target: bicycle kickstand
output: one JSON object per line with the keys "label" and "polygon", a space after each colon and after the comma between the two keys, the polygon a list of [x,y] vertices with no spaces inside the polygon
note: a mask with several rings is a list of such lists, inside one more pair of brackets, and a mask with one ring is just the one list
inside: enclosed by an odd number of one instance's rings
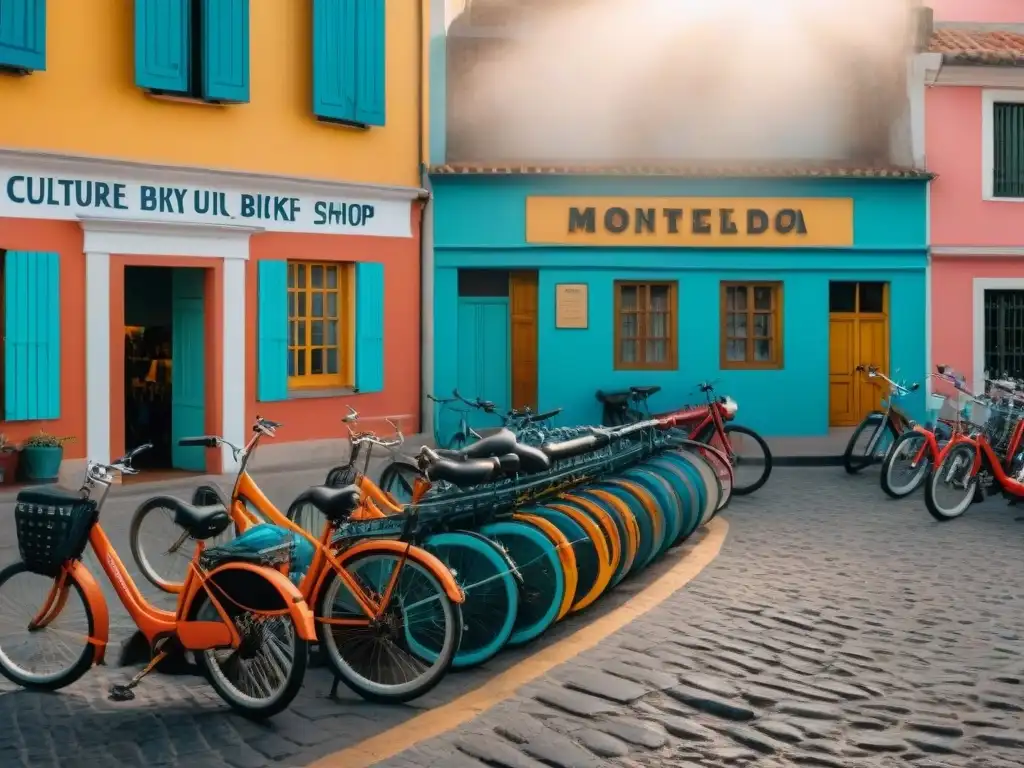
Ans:
{"label": "bicycle kickstand", "polygon": [[143,678],[155,669],[158,664],[168,656],[167,650],[160,650],[152,659],[148,664],[125,685],[112,685],[109,690],[108,700],[116,702],[122,702],[134,700],[135,696],[133,689],[139,685]]}

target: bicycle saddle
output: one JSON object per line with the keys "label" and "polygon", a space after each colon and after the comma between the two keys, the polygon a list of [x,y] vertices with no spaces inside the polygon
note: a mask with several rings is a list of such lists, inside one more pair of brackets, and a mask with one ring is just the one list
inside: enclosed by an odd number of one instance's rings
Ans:
{"label": "bicycle saddle", "polygon": [[649,397],[661,391],[662,387],[654,385],[656,386],[651,386],[631,387],[631,392],[635,395],[641,397]]}
{"label": "bicycle saddle", "polygon": [[481,439],[461,449],[460,454],[468,459],[488,458],[513,453],[517,443],[517,439],[514,433],[506,428],[502,428],[497,432]]}
{"label": "bicycle saddle", "polygon": [[494,457],[456,461],[442,457],[431,449],[424,447],[421,452],[419,464],[429,480],[443,480],[462,488],[494,481],[517,472],[519,468],[519,458],[513,454]]}
{"label": "bicycle saddle", "polygon": [[329,520],[336,523],[345,522],[359,506],[362,500],[362,493],[357,485],[347,485],[339,488],[324,486],[313,486],[302,492],[293,502],[293,506],[307,503],[315,507]]}
{"label": "bicycle saddle", "polygon": [[607,445],[610,441],[609,435],[602,431],[593,430],[590,435],[556,443],[547,443],[541,446],[541,450],[552,462],[571,458],[597,450]]}
{"label": "bicycle saddle", "polygon": [[174,511],[174,523],[186,531],[190,537],[196,540],[206,540],[214,537],[226,530],[231,523],[231,519],[224,505],[216,504],[205,506],[196,506],[172,497],[167,497],[163,502]]}
{"label": "bicycle saddle", "polygon": [[608,405],[625,406],[629,404],[632,394],[631,390],[608,392],[598,390],[595,395],[598,400],[603,403]]}

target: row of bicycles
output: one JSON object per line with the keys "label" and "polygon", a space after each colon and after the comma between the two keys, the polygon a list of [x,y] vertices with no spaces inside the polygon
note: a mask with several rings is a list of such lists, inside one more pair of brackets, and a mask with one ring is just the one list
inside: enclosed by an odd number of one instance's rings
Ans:
{"label": "row of bicycles", "polygon": [[[314,643],[338,680],[369,701],[408,702],[431,690],[449,671],[484,664],[504,647],[526,644],[678,546],[727,505],[736,490],[733,457],[713,444],[691,440],[682,427],[698,418],[686,409],[611,427],[551,427],[554,414],[511,413],[500,431],[484,437],[467,429],[462,446],[423,449],[412,459],[395,455],[377,483],[368,474],[373,449],[396,450],[405,441],[398,423],[388,438],[360,428],[354,409],[343,420],[351,447],[347,462],[329,471],[324,483],[302,491],[284,511],[275,507],[246,469],[261,440],[274,437],[282,424],[257,416],[249,441],[241,447],[215,435],[186,438],[180,444],[230,451],[239,468],[230,496],[211,485],[199,486],[189,502],[169,495],[150,498],[135,511],[130,528],[130,554],[144,579],[176,600],[173,610],[162,609],[146,599],[100,524],[101,510],[117,474],[135,474],[132,459],[152,446],[144,445],[109,464],[89,462],[81,490],[29,489],[18,494],[15,512],[20,561],[0,571],[3,634],[0,638],[0,673],[25,689],[56,690],[71,684],[106,657],[111,617],[103,589],[82,559],[88,547],[137,629],[128,645],[144,665],[134,677],[109,689],[112,701],[130,700],[146,675],[183,663],[201,674],[232,708],[249,718],[264,719],[283,711],[300,691]],[[737,407],[707,387],[710,420],[721,435]],[[470,518],[460,512],[460,499],[475,499],[475,508],[495,511]],[[504,507],[496,500],[510,489],[519,494]],[[609,471],[592,472],[595,455]]]}
{"label": "row of bicycles", "polygon": [[950,366],[940,365],[927,377],[931,385],[927,400],[927,417],[922,424],[910,418],[900,401],[921,385],[895,381],[875,367],[858,368],[868,377],[881,383],[885,390],[881,409],[868,415],[851,436],[844,455],[845,470],[854,474],[874,463],[881,463],[880,483],[883,491],[895,500],[908,497],[923,486],[926,509],[938,521],[948,521],[962,516],[973,503],[983,501],[988,495],[1001,494],[1013,504],[1024,497],[1024,382],[1007,377],[985,380],[983,391],[971,391],[965,377]]}

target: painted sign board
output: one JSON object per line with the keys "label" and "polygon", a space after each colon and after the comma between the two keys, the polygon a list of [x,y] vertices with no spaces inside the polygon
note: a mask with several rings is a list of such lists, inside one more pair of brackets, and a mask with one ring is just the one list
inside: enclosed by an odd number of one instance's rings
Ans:
{"label": "painted sign board", "polygon": [[738,198],[528,197],[526,202],[527,242],[533,244],[638,247],[727,247],[743,248],[850,247],[854,241],[853,200],[849,198]]}

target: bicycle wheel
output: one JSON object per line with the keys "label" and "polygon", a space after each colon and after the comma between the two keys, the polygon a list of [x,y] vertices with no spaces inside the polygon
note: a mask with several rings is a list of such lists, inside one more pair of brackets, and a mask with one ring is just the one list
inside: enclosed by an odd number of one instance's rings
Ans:
{"label": "bicycle wheel", "polygon": [[556,499],[561,504],[566,504],[578,510],[589,517],[593,522],[597,524],[604,538],[609,553],[609,565],[612,570],[612,578],[621,565],[623,548],[618,528],[612,516],[599,504],[576,493],[562,495]]}
{"label": "bicycle wheel", "polygon": [[656,558],[664,555],[678,536],[680,532],[682,517],[675,494],[665,480],[645,467],[641,466],[631,468],[622,474],[623,478],[634,481],[652,495],[664,521],[665,530]]}
{"label": "bicycle wheel", "polygon": [[560,512],[572,518],[586,533],[586,537],[591,541],[595,548],[597,556],[597,571],[595,580],[590,590],[577,600],[569,611],[573,613],[583,610],[599,598],[607,588],[610,583],[613,573],[610,550],[601,527],[588,514],[573,506],[557,499],[544,505],[549,509]]}
{"label": "bicycle wheel", "polygon": [[730,423],[724,426],[725,438],[724,442],[717,430],[713,430],[705,442],[725,453],[726,457],[732,460],[735,473],[733,492],[737,495],[748,495],[763,487],[769,478],[773,467],[772,454],[766,441],[755,430],[742,425]]}
{"label": "bicycle wheel", "polygon": [[556,621],[565,593],[566,582],[565,574],[554,545],[542,532],[524,522],[512,520],[495,522],[482,526],[478,532],[503,547],[515,564],[521,580],[519,605],[513,631],[507,642],[508,646],[520,646],[538,637]]}
{"label": "bicycle wheel", "polygon": [[635,573],[642,569],[651,559],[655,550],[655,528],[651,517],[640,498],[625,487],[618,484],[613,480],[607,480],[596,485],[592,490],[605,492],[617,499],[627,507],[636,525],[637,539],[637,551],[630,569],[630,573]]}
{"label": "bicycle wheel", "polygon": [[574,613],[593,601],[601,569],[601,553],[583,523],[569,512],[548,506],[530,508],[528,512],[550,522],[559,529],[572,545],[578,573],[577,585],[569,613]]}
{"label": "bicycle wheel", "polygon": [[317,600],[318,640],[337,676],[352,690],[368,701],[398,703],[410,701],[426,693],[437,685],[452,665],[462,633],[462,614],[434,573],[415,559],[390,550],[370,550],[342,559],[341,563],[363,593],[376,599],[384,594],[397,568],[401,568],[391,599],[381,619],[374,624],[352,625],[339,623],[367,618],[348,583],[334,570],[326,577]]}
{"label": "bicycle wheel", "polygon": [[713,471],[715,475],[719,491],[719,498],[712,518],[727,507],[732,498],[735,481],[734,469],[726,453],[719,449],[710,445],[705,445],[697,449],[694,445],[694,449]]}
{"label": "bicycle wheel", "polygon": [[892,498],[897,499],[903,498],[914,492],[926,480],[931,463],[931,457],[924,434],[915,430],[910,430],[899,436],[889,450],[884,459],[880,475],[880,484],[883,491]]}
{"label": "bicycle wheel", "polygon": [[[95,658],[96,648],[88,639],[94,636],[95,623],[91,609],[79,584],[68,576],[65,595],[62,604],[58,595],[51,596],[56,583],[55,578],[35,574],[19,561],[4,568],[0,573],[0,673],[13,683],[30,690],[53,691],[74,683],[89,670]],[[34,620],[40,620],[41,626],[34,630],[28,629]]]}
{"label": "bicycle wheel", "polygon": [[649,521],[650,527],[650,549],[647,553],[646,558],[636,567],[643,569],[650,565],[658,556],[665,541],[667,530],[663,516],[658,508],[658,503],[648,491],[634,480],[622,477],[610,478],[610,483],[623,489],[639,503],[639,508]]}
{"label": "bicycle wheel", "polygon": [[975,495],[979,487],[978,478],[973,469],[977,453],[976,447],[968,443],[959,443],[950,448],[941,461],[932,468],[925,484],[925,506],[934,519],[941,522],[950,521],[963,515],[975,500]]}
{"label": "bicycle wheel", "polygon": [[698,527],[705,525],[713,518],[719,506],[722,496],[723,490],[720,480],[706,459],[694,449],[688,448],[683,448],[668,454],[672,459],[684,462],[687,466],[689,471],[696,473],[699,478],[703,492],[703,506]]}
{"label": "bicycle wheel", "polygon": [[[452,532],[431,536],[424,543],[424,548],[433,554],[452,570],[465,593],[466,600],[461,606],[463,629],[457,651],[451,665],[456,669],[467,669],[484,663],[492,658],[504,647],[513,631],[519,605],[519,594],[517,581],[509,561],[494,543],[483,537],[464,532]],[[418,628],[406,638],[415,652],[429,658],[438,650],[436,641],[427,642]]]}
{"label": "bicycle wheel", "polygon": [[[173,593],[180,592],[195,549],[195,543],[182,528],[174,523],[174,511],[163,498],[157,497],[146,501],[136,509],[130,524],[129,535],[130,549],[134,560],[144,578],[162,591]],[[225,531],[208,544],[212,547],[231,539],[231,533]]]}
{"label": "bicycle wheel", "polygon": [[671,546],[678,546],[697,526],[701,509],[701,500],[699,490],[699,478],[694,474],[689,473],[683,466],[666,457],[658,457],[648,462],[648,467],[657,472],[671,484],[675,492],[680,505],[681,517],[679,531]]}
{"label": "bicycle wheel", "polygon": [[[292,617],[286,612],[282,615],[264,615],[240,609],[229,600],[221,600],[221,606],[233,623],[242,640],[239,648],[214,649],[194,652],[196,663],[211,685],[228,705],[246,718],[260,720],[272,717],[287,708],[301,689],[308,663],[309,643],[297,634]],[[200,589],[193,601],[189,618],[195,621],[220,622],[224,620],[204,589]]]}
{"label": "bicycle wheel", "polygon": [[559,621],[569,613],[574,599],[578,581],[578,574],[574,550],[568,538],[551,522],[533,514],[525,513],[515,513],[512,519],[532,526],[543,533],[550,541],[554,547],[561,564],[565,579],[565,583],[562,598],[555,621]]}
{"label": "bicycle wheel", "polygon": [[845,449],[843,457],[844,467],[847,473],[856,474],[874,462],[884,454],[895,435],[891,435],[891,428],[882,412],[876,411],[867,415],[860,423],[852,434]]}
{"label": "bicycle wheel", "polygon": [[384,491],[392,496],[395,501],[402,505],[411,503],[416,480],[422,476],[416,467],[399,461],[395,461],[384,468],[380,477],[379,487]]}
{"label": "bicycle wheel", "polygon": [[618,566],[613,575],[610,587],[614,587],[621,582],[630,571],[635,560],[638,546],[638,539],[637,524],[626,504],[606,491],[588,488],[576,490],[575,495],[599,505],[608,513],[616,526],[621,544],[621,555]]}

